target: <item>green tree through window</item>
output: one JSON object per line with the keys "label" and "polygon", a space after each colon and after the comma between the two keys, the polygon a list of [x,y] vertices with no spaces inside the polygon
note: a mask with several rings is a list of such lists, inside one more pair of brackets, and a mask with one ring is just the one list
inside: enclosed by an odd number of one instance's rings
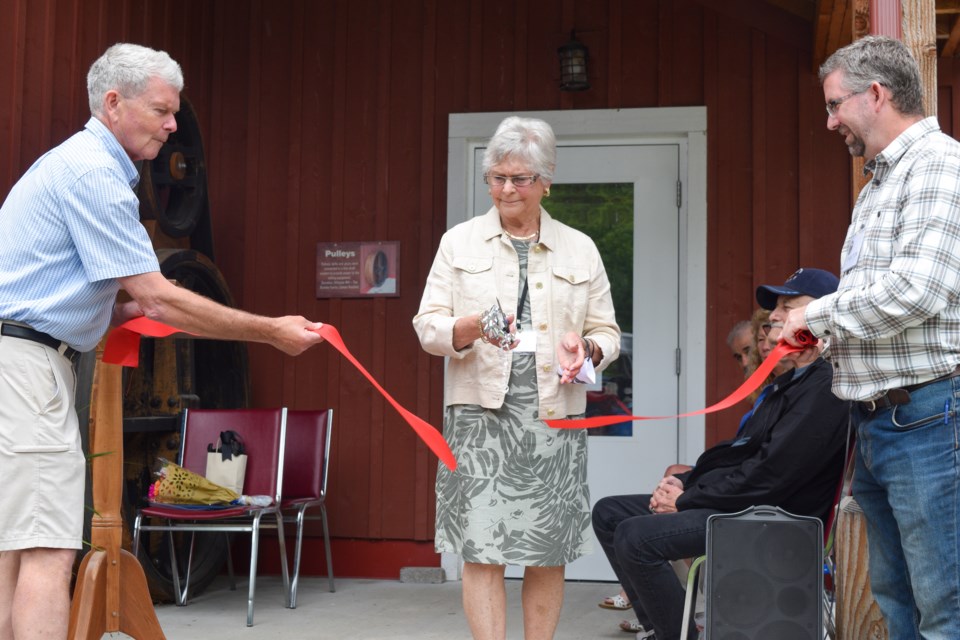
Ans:
{"label": "green tree through window", "polygon": [[[598,247],[611,287],[611,293],[617,322],[625,336],[619,359],[602,373],[602,391],[588,394],[587,415],[629,414],[632,408],[632,356],[631,352],[633,324],[633,267],[634,229],[633,214],[634,190],[632,183],[602,183],[598,184],[556,184],[551,186],[551,196],[542,202],[553,217],[589,235]],[[633,422],[625,422],[587,431],[592,436],[632,436]]]}
{"label": "green tree through window", "polygon": [[602,183],[598,184],[556,184],[551,186],[551,196],[543,201],[543,205],[553,217],[585,233],[593,239],[598,248],[611,284],[611,292],[618,324],[623,332],[633,332],[632,284],[633,264],[633,202],[634,196],[632,183]]}

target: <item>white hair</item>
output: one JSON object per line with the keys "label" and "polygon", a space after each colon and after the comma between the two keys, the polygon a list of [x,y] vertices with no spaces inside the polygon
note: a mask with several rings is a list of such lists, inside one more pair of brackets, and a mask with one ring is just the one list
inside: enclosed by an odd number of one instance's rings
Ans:
{"label": "white hair", "polygon": [[180,65],[165,52],[130,43],[119,43],[110,47],[91,66],[87,76],[87,85],[89,105],[92,115],[102,115],[104,95],[111,90],[116,90],[123,96],[129,98],[137,97],[145,91],[148,83],[153,78],[158,78],[182,92],[184,82]]}
{"label": "white hair", "polygon": [[539,119],[510,116],[502,121],[487,146],[483,158],[483,170],[485,174],[493,167],[509,157],[524,163],[532,170],[548,182],[552,181],[556,163],[556,140],[554,132],[548,123]]}

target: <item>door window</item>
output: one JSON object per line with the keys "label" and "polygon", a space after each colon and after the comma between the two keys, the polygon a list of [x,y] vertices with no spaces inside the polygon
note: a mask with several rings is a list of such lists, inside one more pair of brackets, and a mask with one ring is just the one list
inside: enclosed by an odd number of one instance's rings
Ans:
{"label": "door window", "polygon": [[[634,232],[634,183],[568,183],[551,185],[551,196],[543,204],[554,218],[588,235],[598,247],[609,280],[617,322],[623,332],[620,357],[598,376],[598,384],[587,392],[587,416],[631,415],[633,406],[633,368],[632,359]],[[624,422],[588,430],[590,436],[633,436],[633,421]]]}

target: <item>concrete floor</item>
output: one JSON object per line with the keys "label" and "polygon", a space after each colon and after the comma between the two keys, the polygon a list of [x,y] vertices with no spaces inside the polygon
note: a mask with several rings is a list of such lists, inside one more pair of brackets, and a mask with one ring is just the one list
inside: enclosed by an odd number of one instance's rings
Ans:
{"label": "concrete floor", "polygon": [[[238,581],[237,591],[229,591],[226,578],[221,578],[186,606],[157,605],[156,610],[160,624],[168,640],[237,640],[265,639],[355,640],[419,639],[469,640],[471,636],[462,612],[460,583],[414,584],[395,581],[360,579],[336,579],[336,593],[329,593],[326,578],[301,579],[296,610],[285,609],[281,578],[269,576],[258,578],[254,626],[246,627],[246,581]],[[620,630],[617,623],[633,616],[632,612],[601,609],[597,605],[603,598],[617,593],[618,585],[607,583],[568,582],[556,640],[618,639],[630,640],[632,636]],[[523,638],[519,580],[508,580],[508,639]],[[126,638],[125,634],[112,634],[111,638]]]}

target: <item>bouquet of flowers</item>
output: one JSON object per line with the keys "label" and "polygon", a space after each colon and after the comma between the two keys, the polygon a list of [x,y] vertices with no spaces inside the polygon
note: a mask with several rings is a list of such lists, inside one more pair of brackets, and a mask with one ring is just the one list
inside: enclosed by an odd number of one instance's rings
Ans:
{"label": "bouquet of flowers", "polygon": [[159,458],[160,468],[157,473],[158,479],[149,486],[147,500],[152,503],[172,505],[209,505],[268,506],[274,501],[268,496],[255,496],[241,495],[227,488],[217,485],[200,475],[183,468],[163,458]]}

